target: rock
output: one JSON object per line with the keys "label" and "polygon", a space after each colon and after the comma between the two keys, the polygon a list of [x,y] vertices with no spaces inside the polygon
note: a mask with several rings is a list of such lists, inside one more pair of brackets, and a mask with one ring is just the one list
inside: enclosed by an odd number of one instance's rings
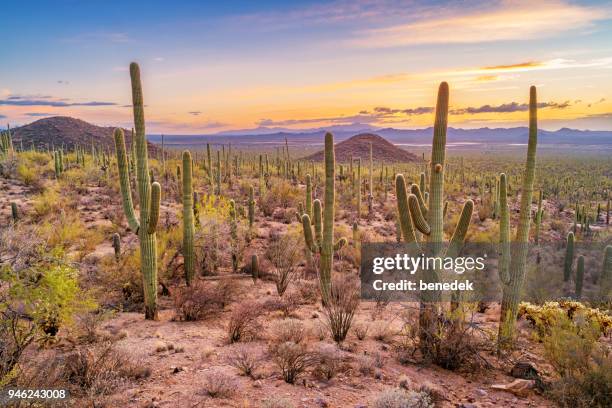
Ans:
{"label": "rock", "polygon": [[529,390],[535,388],[535,380],[518,379],[508,384],[497,384],[491,385],[491,388],[497,390],[506,391],[518,396],[523,397],[529,394]]}
{"label": "rock", "polygon": [[531,380],[535,380],[540,378],[539,371],[533,363],[526,361],[520,361],[513,366],[511,370],[510,375],[515,378]]}
{"label": "rock", "polygon": [[179,373],[180,372],[184,371],[184,367],[176,366],[178,367],[171,367],[172,369],[172,373],[175,374]]}
{"label": "rock", "polygon": [[329,407],[329,403],[324,399],[320,397],[318,397],[315,401],[318,406],[322,408],[327,408]]}
{"label": "rock", "polygon": [[477,389],[476,390],[476,394],[477,394],[482,397],[487,396],[488,392],[484,390],[479,388]]}
{"label": "rock", "polygon": [[263,385],[261,381],[260,380],[255,380],[257,381],[254,381],[252,386],[254,387],[252,388],[262,388],[262,384]]}

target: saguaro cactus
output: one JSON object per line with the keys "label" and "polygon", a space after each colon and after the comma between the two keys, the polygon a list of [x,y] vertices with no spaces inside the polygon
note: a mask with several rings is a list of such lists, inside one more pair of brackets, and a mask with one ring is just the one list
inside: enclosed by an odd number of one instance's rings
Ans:
{"label": "saguaro cactus", "polygon": [[570,279],[572,271],[572,267],[574,255],[574,248],[575,238],[574,233],[570,231],[567,236],[566,243],[566,250],[564,260],[564,269],[563,278],[564,282],[568,282]]}
{"label": "saguaro cactus", "polygon": [[255,207],[254,192],[254,188],[251,184],[249,187],[248,212],[248,217],[249,227],[250,231],[253,227],[255,218]]}
{"label": "saguaro cactus", "polygon": [[192,158],[189,150],[182,153],[182,191],[183,195],[182,199],[183,203],[183,252],[185,277],[187,285],[191,285],[195,272],[194,239],[195,232],[194,221],[194,210],[192,178]]}
{"label": "saguaro cactus", "polygon": [[307,246],[311,252],[320,254],[319,276],[322,301],[326,304],[329,298],[331,287],[331,275],[333,267],[333,252],[343,247],[347,242],[344,237],[335,243],[333,242],[334,236],[335,188],[335,159],[333,135],[330,133],[326,133],[325,138],[325,185],[323,217],[321,217],[322,212],[320,199],[314,200],[313,209],[313,220],[315,233],[313,238],[310,215],[303,213],[302,220],[305,241]]}
{"label": "saguaro cactus", "polygon": [[[428,206],[425,205],[418,186],[413,185],[411,194],[407,193],[405,178],[401,173],[396,176],[396,190],[399,222],[403,239],[409,246],[409,251],[416,254],[421,252],[421,245],[417,240],[416,231],[421,232],[425,237],[425,241],[430,257],[456,257],[463,246],[473,211],[473,201],[467,200],[464,205],[458,223],[446,249],[444,249],[444,232],[443,228],[444,204],[444,174],[449,92],[448,83],[442,82],[439,88],[436,110],[430,167]],[[436,334],[438,329],[437,322],[439,311],[439,306],[436,302],[439,298],[439,292],[424,292],[421,297],[421,303],[419,319],[420,327],[420,348],[426,352],[432,350],[439,338]],[[439,271],[431,269],[423,271],[425,282],[437,282]]]}
{"label": "saguaro cactus", "polygon": [[136,216],[132,201],[128,170],[128,164],[123,130],[119,128],[114,130],[114,135],[123,207],[130,229],[138,234],[140,243],[141,271],[143,278],[143,287],[145,302],[145,319],[157,320],[158,316],[157,303],[157,271],[156,228],[158,223],[161,188],[160,184],[155,182],[151,184],[149,176],[147,143],[145,133],[144,108],[139,66],[135,63],[130,63],[130,71],[132,90],[133,112],[135,125],[136,161],[136,176],[140,207],[140,220]]}
{"label": "saguaro cactus", "polygon": [[[515,241],[510,248],[511,254],[506,254],[510,257],[509,264],[503,267],[507,273],[499,274],[503,284],[503,292],[498,339],[498,347],[503,348],[510,344],[514,337],[514,328],[516,320],[520,295],[524,281],[527,261],[531,212],[531,206],[535,176],[537,141],[537,106],[536,89],[534,85],[530,89],[529,114],[529,136],[526,162],[521,193],[520,212],[519,221]],[[506,217],[508,216],[506,207]]]}
{"label": "saguaro cactus", "polygon": [[120,261],[121,251],[121,243],[120,236],[117,232],[112,235],[112,246],[114,250],[114,253],[116,261]]}
{"label": "saguaro cactus", "polygon": [[19,213],[17,204],[14,202],[12,202],[10,203],[11,207],[11,215],[13,223],[16,223],[19,219]]}

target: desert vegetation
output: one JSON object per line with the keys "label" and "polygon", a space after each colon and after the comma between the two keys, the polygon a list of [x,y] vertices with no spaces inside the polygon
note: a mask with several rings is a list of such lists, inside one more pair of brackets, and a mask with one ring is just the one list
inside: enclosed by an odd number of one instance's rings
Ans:
{"label": "desert vegetation", "polygon": [[[144,91],[138,64],[130,64],[134,129],[108,129],[108,143],[84,138],[64,145],[35,138],[35,143],[14,137],[11,128],[1,133],[0,156],[0,387],[68,389],[75,406],[147,406],[324,407],[551,406],[604,407],[612,405],[612,314],[612,241],[610,222],[611,158],[538,156],[537,88],[530,88],[527,145],[521,155],[450,154],[446,145],[450,87],[440,83],[431,145],[422,156],[407,153],[380,156],[382,141],[367,135],[356,148],[347,140],[338,157],[332,133],[325,134],[323,151],[305,157],[284,142],[273,151],[243,151],[233,145],[207,145],[205,149],[180,151],[147,142]],[[457,259],[467,244],[482,243],[498,248],[496,287],[500,300],[476,302],[456,298],[442,302],[436,291],[410,302],[360,298],[361,249],[364,244],[401,242],[411,251]],[[435,284],[443,271],[435,267],[423,271],[424,280]]]}

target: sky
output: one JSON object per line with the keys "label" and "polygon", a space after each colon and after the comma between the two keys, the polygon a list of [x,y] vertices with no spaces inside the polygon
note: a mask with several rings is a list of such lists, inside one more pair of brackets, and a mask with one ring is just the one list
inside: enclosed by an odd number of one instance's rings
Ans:
{"label": "sky", "polygon": [[354,124],[400,128],[420,128],[432,126],[437,87],[441,81],[448,81],[451,92],[449,126],[464,128],[526,126],[529,85],[538,86],[539,126],[552,131],[563,127],[612,131],[612,1],[406,1],[398,0],[282,1],[100,1],[58,0],[50,1],[6,2],[0,27],[0,121],[16,126],[49,116],[73,116],[102,126],[133,126],[128,66],[133,60],[140,64],[144,89],[147,132],[173,134],[209,134],[222,131],[266,127],[301,129]]}

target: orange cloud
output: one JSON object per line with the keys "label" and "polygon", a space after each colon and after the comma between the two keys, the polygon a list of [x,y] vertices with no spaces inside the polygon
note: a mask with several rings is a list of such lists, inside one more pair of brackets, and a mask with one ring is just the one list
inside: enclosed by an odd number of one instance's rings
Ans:
{"label": "orange cloud", "polygon": [[518,64],[500,65],[481,68],[483,70],[496,70],[494,71],[502,70],[504,71],[517,69],[528,68],[539,67],[544,65],[544,63],[536,61],[528,61],[530,62],[516,63]]}

